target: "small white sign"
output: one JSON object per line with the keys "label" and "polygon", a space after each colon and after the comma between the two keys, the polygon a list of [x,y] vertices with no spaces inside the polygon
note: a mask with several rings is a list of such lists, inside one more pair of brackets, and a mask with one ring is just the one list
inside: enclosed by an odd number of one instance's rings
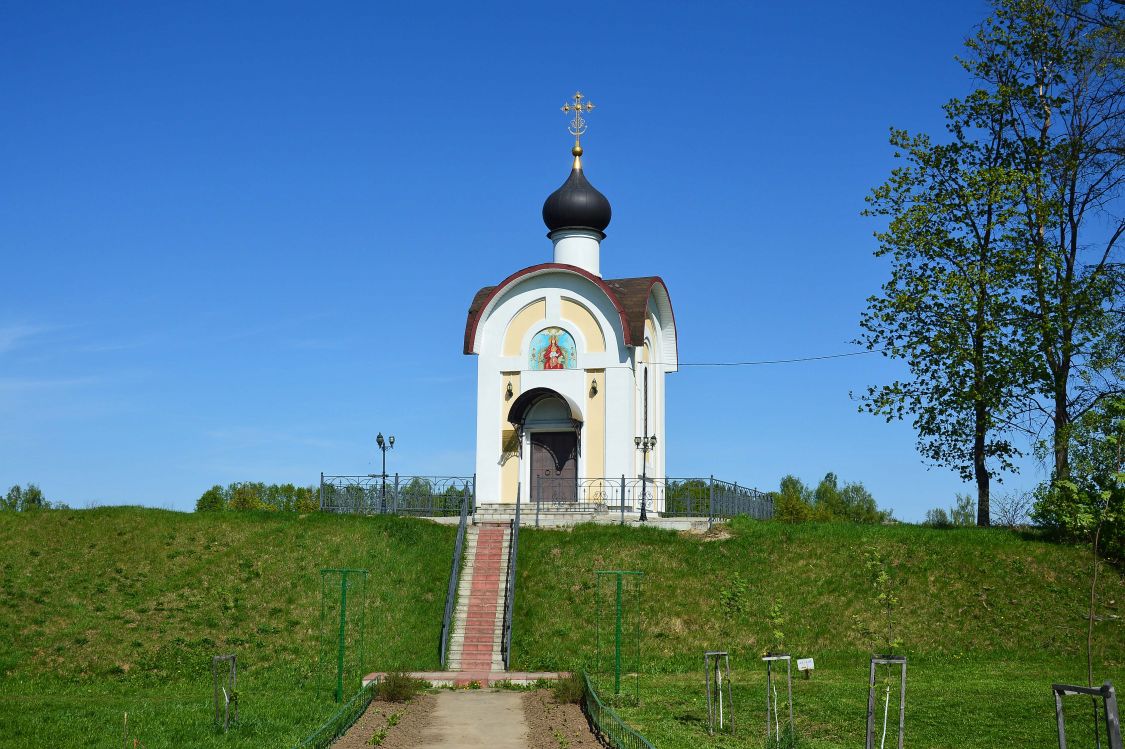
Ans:
{"label": "small white sign", "polygon": [[799,671],[809,671],[814,670],[814,660],[811,658],[806,658],[802,659],[797,659],[797,667]]}

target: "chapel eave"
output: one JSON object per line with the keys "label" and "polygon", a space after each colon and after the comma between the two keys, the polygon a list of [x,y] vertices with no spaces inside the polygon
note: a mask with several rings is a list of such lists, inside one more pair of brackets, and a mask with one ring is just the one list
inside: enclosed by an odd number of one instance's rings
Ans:
{"label": "chapel eave", "polygon": [[666,285],[659,276],[617,279],[603,279],[577,266],[558,263],[543,263],[517,271],[497,285],[484,287],[476,293],[468,311],[464,340],[464,355],[479,354],[478,329],[504,291],[525,279],[550,272],[572,273],[590,281],[604,293],[618,313],[625,346],[636,347],[644,345],[645,323],[650,307],[650,300],[655,300],[660,317],[667,320],[671,345],[665,349],[670,358],[668,371],[676,371],[678,363],[674,313]]}

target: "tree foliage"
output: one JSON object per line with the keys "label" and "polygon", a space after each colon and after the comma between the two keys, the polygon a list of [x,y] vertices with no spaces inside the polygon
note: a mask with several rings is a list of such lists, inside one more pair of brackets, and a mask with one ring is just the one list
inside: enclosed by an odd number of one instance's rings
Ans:
{"label": "tree foliage", "polygon": [[1119,18],[1102,3],[1037,0],[1003,0],[968,44],[967,70],[984,83],[990,98],[1009,112],[1006,139],[1012,146],[1014,167],[1019,175],[1017,244],[1021,283],[1017,324],[1025,336],[1035,361],[1027,392],[1034,412],[1049,429],[1054,477],[1065,483],[1070,475],[1071,425],[1105,398],[1122,392],[1125,332],[1119,301],[1125,282],[1119,247],[1125,224],[1120,192],[1125,175],[1125,38]]}
{"label": "tree foliage", "polygon": [[1069,539],[1087,542],[1092,541],[1099,530],[1106,555],[1125,560],[1125,473],[1122,468],[1125,457],[1125,397],[1117,396],[1101,401],[1095,409],[1085,413],[1073,427],[1071,435],[1071,477],[1041,486],[1032,515],[1036,522]]}
{"label": "tree foliage", "polygon": [[319,510],[318,490],[315,486],[299,487],[289,483],[283,484],[267,484],[260,482],[236,482],[225,486],[215,485],[203,493],[196,503],[196,512],[210,512],[227,510],[238,511],[254,511],[259,510],[306,513]]}
{"label": "tree foliage", "polygon": [[813,521],[843,521],[859,523],[879,523],[890,518],[890,511],[880,511],[871,493],[860,482],[846,482],[841,487],[835,473],[829,472],[813,491],[799,479],[791,474],[781,478],[779,489],[773,496],[774,502],[775,519],[793,523]]}
{"label": "tree foliage", "polygon": [[22,488],[18,485],[13,485],[4,496],[0,498],[0,509],[5,510],[26,512],[52,508],[61,509],[66,509],[66,505],[62,503],[53,504],[47,500],[39,487],[33,483],[29,483]]}
{"label": "tree foliage", "polygon": [[1065,0],[1065,14],[1046,0],[996,0],[993,13],[967,42],[967,55],[960,61],[978,88],[945,105],[946,133],[941,141],[892,129],[891,142],[903,164],[870,196],[867,214],[887,219],[876,254],[891,259],[891,277],[863,314],[861,343],[907,363],[910,377],[866,390],[860,408],[889,419],[912,417],[921,454],[933,464],[952,468],[977,485],[977,524],[990,523],[990,480],[998,472],[1015,470],[1016,435],[1050,428],[1054,475],[1064,482],[1070,473],[1071,423],[1121,389],[1125,326],[1118,302],[1124,283],[1118,243],[1125,229],[1121,207],[1125,74],[1122,27],[1103,5]]}

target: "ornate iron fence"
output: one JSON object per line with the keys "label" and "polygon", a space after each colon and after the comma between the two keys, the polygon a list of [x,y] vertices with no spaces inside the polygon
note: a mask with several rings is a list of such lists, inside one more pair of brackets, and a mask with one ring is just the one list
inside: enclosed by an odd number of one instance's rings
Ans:
{"label": "ornate iron fence", "polygon": [[321,474],[320,489],[320,507],[322,511],[349,514],[390,514],[428,516],[454,516],[460,513],[463,500],[469,499],[471,513],[475,507],[475,477],[441,476],[384,476],[376,474],[347,476]]}
{"label": "ornate iron fence", "polygon": [[622,476],[614,478],[586,478],[572,479],[537,476],[532,499],[537,511],[599,513],[627,513],[639,512],[643,500],[647,511],[665,517],[692,517],[725,518],[743,515],[765,520],[773,517],[773,502],[770,496],[755,489],[712,478],[650,478],[644,480]]}

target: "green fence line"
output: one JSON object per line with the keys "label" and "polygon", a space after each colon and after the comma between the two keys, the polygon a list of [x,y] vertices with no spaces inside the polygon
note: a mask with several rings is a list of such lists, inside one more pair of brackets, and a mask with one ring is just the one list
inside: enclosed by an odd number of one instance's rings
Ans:
{"label": "green fence line", "polygon": [[595,729],[606,742],[615,749],[655,749],[654,745],[623,721],[613,709],[603,703],[595,689],[588,673],[583,672],[585,688],[584,705]]}
{"label": "green fence line", "polygon": [[330,718],[298,745],[295,749],[325,749],[337,738],[345,733],[363,714],[373,700],[376,692],[377,682],[373,682],[362,688]]}

